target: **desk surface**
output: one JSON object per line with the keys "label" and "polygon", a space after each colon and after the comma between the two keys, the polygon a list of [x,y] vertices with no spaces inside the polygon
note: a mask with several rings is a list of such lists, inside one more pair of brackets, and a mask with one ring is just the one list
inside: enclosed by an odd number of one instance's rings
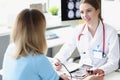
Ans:
{"label": "desk surface", "polygon": [[[120,72],[113,72],[105,76],[104,80],[120,80]],[[65,64],[68,69],[68,70],[72,70],[78,68],[79,66],[79,64],[75,63],[65,63]],[[65,71],[65,73],[69,74],[67,73],[69,72],[66,72],[65,68],[64,68],[60,71],[63,72]],[[74,80],[79,80],[77,79],[71,79]]]}
{"label": "desk surface", "polygon": [[[69,75],[68,70],[67,72],[66,68],[70,71],[74,70],[78,68],[79,68],[79,64],[78,63],[74,63],[66,62],[64,64],[66,67],[67,68],[63,67],[62,68],[58,73],[58,74],[65,73]],[[120,69],[119,72],[113,72],[109,74],[104,77],[104,80],[120,80]],[[48,58],[52,64],[53,61],[52,58]],[[74,79],[71,80],[80,80],[78,79],[72,78]]]}
{"label": "desk surface", "polygon": [[114,72],[105,76],[104,80],[120,80],[120,72]]}

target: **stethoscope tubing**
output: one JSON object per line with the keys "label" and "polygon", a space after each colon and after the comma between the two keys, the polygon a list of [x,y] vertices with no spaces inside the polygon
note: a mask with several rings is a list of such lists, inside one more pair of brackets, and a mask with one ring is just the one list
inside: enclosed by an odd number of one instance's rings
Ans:
{"label": "stethoscope tubing", "polygon": [[[101,21],[102,23],[102,28],[103,32],[102,30],[103,34],[103,37],[102,40],[103,38],[102,42],[103,40],[102,46],[103,44],[102,51],[102,56],[105,57],[105,27],[103,21]],[[78,41],[80,41],[81,36],[85,35],[81,33],[84,31],[86,24],[83,25],[85,26],[83,26],[81,31],[79,35],[78,36]]]}

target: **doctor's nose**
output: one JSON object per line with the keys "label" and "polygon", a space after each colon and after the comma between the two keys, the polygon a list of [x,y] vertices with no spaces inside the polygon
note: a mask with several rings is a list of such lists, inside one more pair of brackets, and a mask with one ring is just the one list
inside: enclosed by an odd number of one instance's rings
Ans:
{"label": "doctor's nose", "polygon": [[84,19],[85,18],[86,18],[88,14],[85,12],[83,14]]}
{"label": "doctor's nose", "polygon": [[83,16],[86,16],[88,14],[85,12],[84,11]]}

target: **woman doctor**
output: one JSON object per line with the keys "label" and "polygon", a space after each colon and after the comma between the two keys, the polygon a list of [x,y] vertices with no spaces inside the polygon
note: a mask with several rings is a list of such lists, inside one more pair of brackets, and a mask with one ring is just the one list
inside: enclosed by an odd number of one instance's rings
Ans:
{"label": "woman doctor", "polygon": [[83,19],[84,23],[84,24],[77,26],[75,30],[75,34],[70,36],[72,37],[69,42],[66,42],[61,49],[55,56],[55,64],[54,66],[56,70],[60,70],[62,68],[62,64],[59,62],[63,62],[62,63],[67,60],[75,49],[77,47],[78,50],[81,57],[80,61],[79,63],[81,67],[84,64],[90,65],[94,67],[93,74],[98,74],[100,75],[107,74],[117,69],[118,68],[119,54],[119,41],[117,33],[118,32],[109,25],[103,22],[103,21],[100,14],[101,13],[100,8],[100,4],[99,0],[81,0],[80,3],[80,8],[81,18]]}

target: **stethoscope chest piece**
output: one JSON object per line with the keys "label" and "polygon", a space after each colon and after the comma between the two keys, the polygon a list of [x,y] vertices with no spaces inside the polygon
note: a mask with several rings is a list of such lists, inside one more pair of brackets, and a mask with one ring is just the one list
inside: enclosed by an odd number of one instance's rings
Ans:
{"label": "stethoscope chest piece", "polygon": [[102,56],[104,58],[107,56],[103,51]]}

